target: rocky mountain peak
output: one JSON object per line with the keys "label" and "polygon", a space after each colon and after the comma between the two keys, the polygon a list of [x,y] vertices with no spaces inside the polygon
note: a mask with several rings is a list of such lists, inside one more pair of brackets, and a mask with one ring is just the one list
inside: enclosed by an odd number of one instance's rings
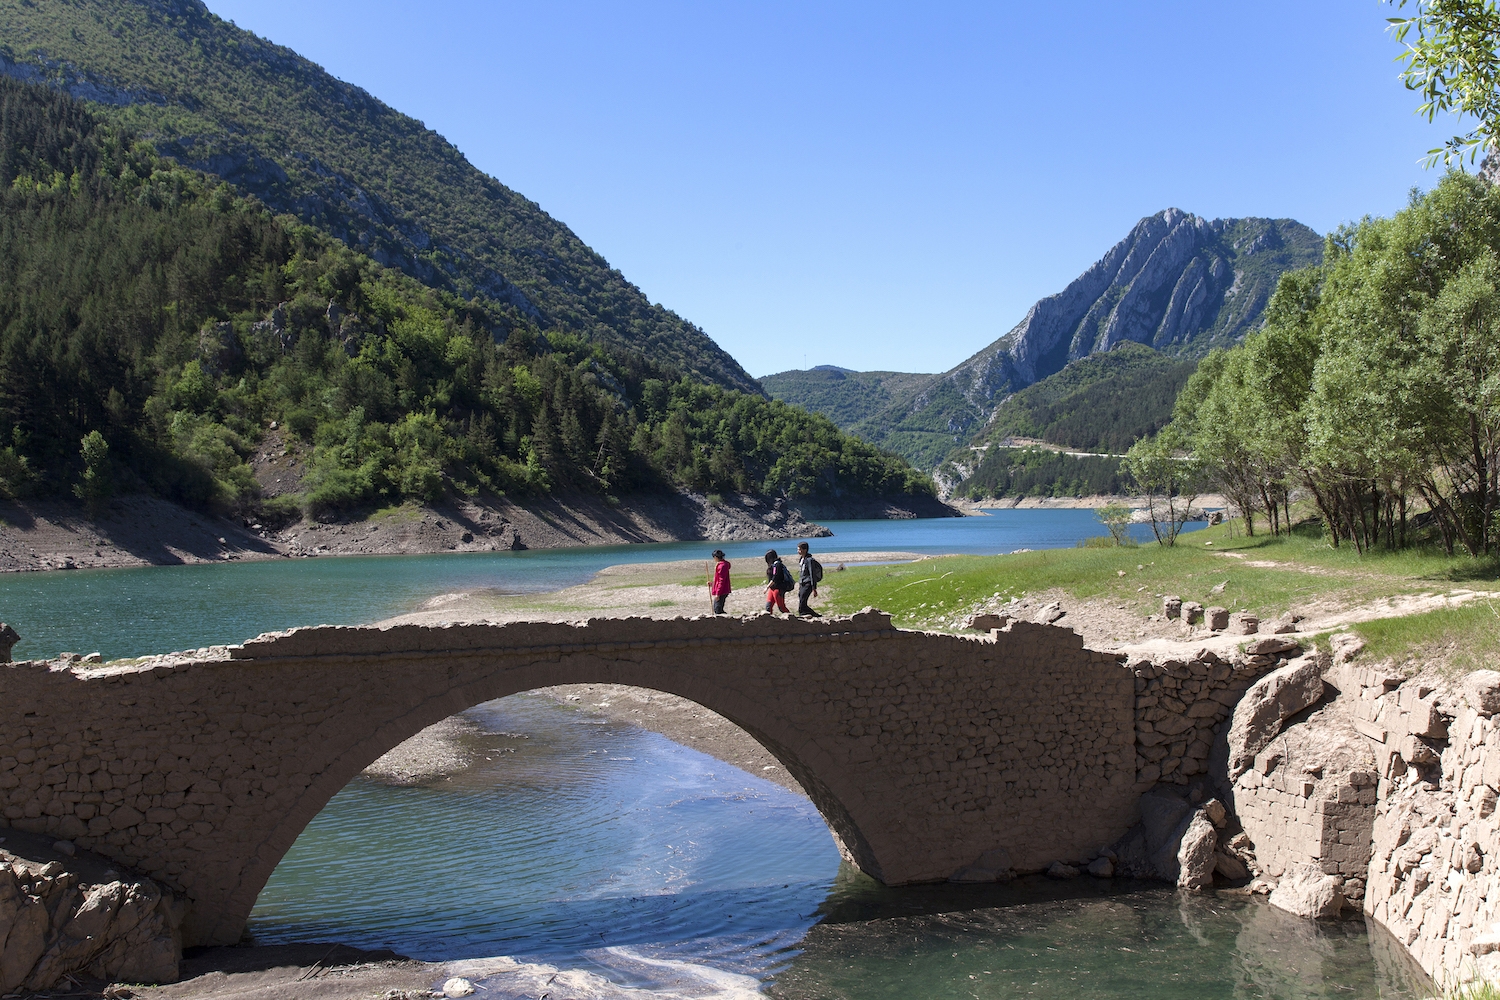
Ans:
{"label": "rocky mountain peak", "polygon": [[1174,207],[1139,220],[1127,235],[1060,292],[1037,301],[1014,328],[948,372],[929,376],[908,376],[884,407],[857,420],[856,434],[899,451],[920,465],[932,466],[951,450],[981,432],[999,405],[1010,395],[1059,372],[1070,362],[1108,351],[1125,342],[1141,343],[1167,355],[1192,357],[1236,341],[1259,325],[1261,314],[1282,273],[1321,262],[1323,239],[1308,227],[1290,219],[1249,218],[1208,219]]}
{"label": "rocky mountain peak", "polygon": [[[1255,324],[1281,271],[1321,259],[1321,240],[1313,231],[1291,220],[1249,219],[1206,219],[1173,207],[1141,220],[1124,239],[1060,292],[1036,302],[1021,323],[993,346],[995,355],[1004,354],[1009,364],[984,366],[1017,389],[1059,371],[1067,362],[1109,349],[1128,339],[1170,353],[1199,346],[1205,334],[1215,343],[1236,340]],[[1246,258],[1279,256],[1287,260],[1264,260],[1265,266],[1246,269]]]}

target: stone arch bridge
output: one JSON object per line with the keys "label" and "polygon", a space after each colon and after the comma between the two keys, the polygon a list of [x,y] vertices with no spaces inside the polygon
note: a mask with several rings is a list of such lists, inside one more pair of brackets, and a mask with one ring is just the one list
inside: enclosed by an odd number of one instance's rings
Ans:
{"label": "stone arch bridge", "polygon": [[811,621],[770,617],[593,620],[586,623],[307,628],[261,636],[242,644],[105,664],[26,662],[0,668],[0,808],[5,826],[60,837],[148,874],[187,897],[184,945],[236,942],[262,887],[301,831],[337,792],[378,757],[427,726],[481,702],[540,687],[568,683],[621,683],[682,695],[724,716],[761,742],[802,785],[857,865],[888,885],[946,879],[969,866],[1036,869],[1059,857],[1087,856],[1128,829],[1138,799],[1135,700],[1138,679],[1116,655],[1091,650],[1069,629],[1020,623],[982,637],[897,631],[883,613],[868,611],[849,618]]}

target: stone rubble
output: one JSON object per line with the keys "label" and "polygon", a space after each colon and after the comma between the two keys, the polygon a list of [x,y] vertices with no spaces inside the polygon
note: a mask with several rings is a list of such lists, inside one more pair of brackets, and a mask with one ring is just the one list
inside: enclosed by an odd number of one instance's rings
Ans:
{"label": "stone rubble", "polygon": [[1299,865],[1285,873],[1268,897],[1270,904],[1298,916],[1310,919],[1339,917],[1345,906],[1342,880],[1325,872],[1315,865]]}
{"label": "stone rubble", "polygon": [[[36,850],[41,841],[8,831],[0,846],[0,994],[53,989],[70,976],[84,975],[104,980],[130,982],[176,982],[181,945],[179,931],[185,908],[175,896],[146,877],[110,866],[105,859],[79,852]],[[62,855],[65,861],[46,855]]]}
{"label": "stone rubble", "polygon": [[1178,873],[1177,886],[1187,889],[1206,889],[1212,887],[1217,863],[1217,845],[1218,831],[1203,809],[1194,812],[1180,839],[1177,855]]}

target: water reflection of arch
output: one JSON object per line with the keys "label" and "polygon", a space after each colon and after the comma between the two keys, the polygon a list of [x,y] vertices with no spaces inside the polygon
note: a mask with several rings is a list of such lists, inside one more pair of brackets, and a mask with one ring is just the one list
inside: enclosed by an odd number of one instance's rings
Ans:
{"label": "water reflection of arch", "polygon": [[[603,949],[730,934],[757,941],[751,952],[764,957],[814,923],[834,873],[858,871],[841,860],[826,822],[780,767],[765,769],[779,785],[755,776],[776,759],[731,723],[692,702],[637,687],[591,685],[554,688],[489,702],[422,732],[340,791],[299,837],[258,898],[249,927],[258,943],[304,941],[308,933],[365,947],[400,946],[418,958],[450,953],[459,934],[467,954],[540,954],[562,949]],[[683,745],[684,729],[657,716],[641,729],[638,706],[667,706],[673,720],[695,718],[716,735],[713,759]],[[362,886],[351,907],[347,886]]]}
{"label": "water reflection of arch", "polygon": [[[783,657],[787,650],[812,648],[805,643],[779,643],[787,624],[766,631],[773,618],[747,624],[750,636],[672,638],[683,622],[608,621],[589,624],[609,630],[604,642],[545,642],[580,637],[571,625],[509,625],[505,627],[397,627],[390,630],[304,630],[247,644],[240,657],[286,672],[358,670],[383,675],[376,688],[349,688],[344,678],[328,678],[339,707],[321,726],[327,755],[297,798],[267,826],[246,831],[255,842],[235,880],[214,902],[199,896],[194,929],[206,940],[236,940],[263,886],[299,835],[336,794],[383,754],[435,723],[484,702],[558,684],[625,684],[674,694],[724,717],[768,750],[804,790],[853,862],[875,877],[892,877],[882,861],[900,855],[901,846],[889,835],[889,815],[844,761],[829,752],[824,712],[797,710],[795,658]],[[872,634],[893,635],[884,616],[867,616],[863,630],[850,631],[849,624],[802,628],[801,636],[841,642],[866,642]],[[517,644],[504,649],[489,645],[497,631]]]}

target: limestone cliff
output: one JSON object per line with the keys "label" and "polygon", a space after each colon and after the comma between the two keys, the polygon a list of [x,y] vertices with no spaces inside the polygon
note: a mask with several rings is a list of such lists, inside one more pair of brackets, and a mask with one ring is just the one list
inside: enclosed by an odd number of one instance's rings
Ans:
{"label": "limestone cliff", "polygon": [[[1129,234],[1062,291],[1039,300],[1009,332],[946,373],[887,381],[892,399],[882,408],[841,426],[924,467],[933,467],[956,446],[972,440],[1007,396],[1058,372],[1071,362],[1128,342],[1142,343],[1166,354],[1191,356],[1234,343],[1257,326],[1281,273],[1321,262],[1322,240],[1312,229],[1291,219],[1254,218],[1210,220],[1172,207],[1140,221]],[[839,402],[798,401],[838,422]],[[848,379],[850,392],[863,392],[863,381]]]}

